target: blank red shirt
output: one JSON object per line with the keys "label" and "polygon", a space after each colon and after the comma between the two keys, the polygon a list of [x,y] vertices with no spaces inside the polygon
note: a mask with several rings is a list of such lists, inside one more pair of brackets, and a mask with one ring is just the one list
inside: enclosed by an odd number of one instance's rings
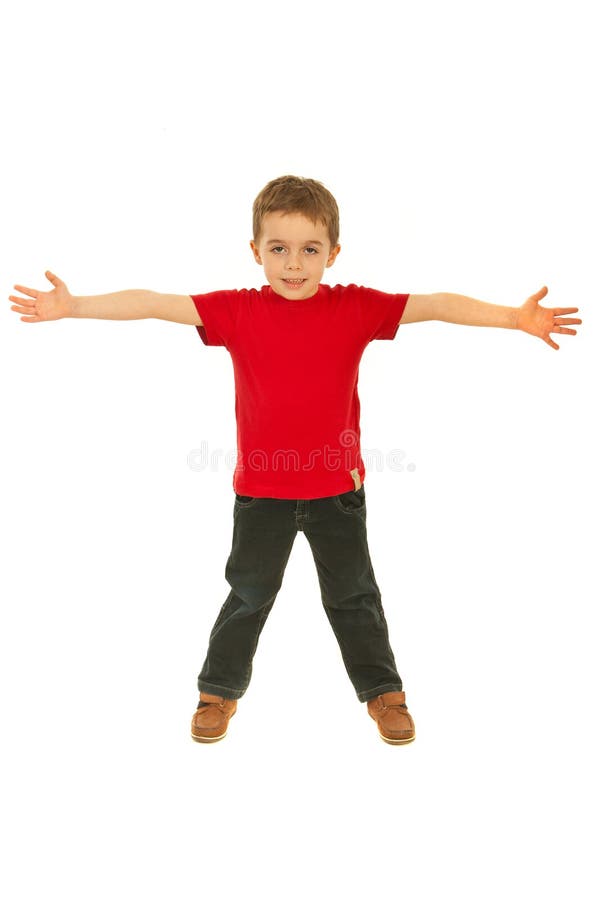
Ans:
{"label": "blank red shirt", "polygon": [[353,490],[366,474],[360,446],[360,404],[357,390],[359,366],[364,349],[372,339],[394,339],[409,295],[386,293],[352,284],[347,286],[320,284],[317,293],[304,300],[289,300],[274,292],[269,284],[258,289],[226,290],[191,296],[204,325],[196,327],[205,345],[224,346],[231,355],[234,371],[237,436],[237,462],[233,477],[234,492],[242,495],[288,499],[314,499]]}

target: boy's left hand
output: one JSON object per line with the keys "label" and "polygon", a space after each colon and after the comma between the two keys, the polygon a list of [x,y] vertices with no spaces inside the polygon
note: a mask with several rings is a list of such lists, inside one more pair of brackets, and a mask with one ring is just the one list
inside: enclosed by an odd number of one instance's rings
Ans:
{"label": "boy's left hand", "polygon": [[518,310],[517,323],[517,328],[542,339],[554,349],[559,349],[559,345],[551,339],[550,333],[576,335],[576,330],[564,326],[575,324],[581,324],[583,320],[576,318],[561,318],[567,314],[578,312],[578,308],[544,308],[539,306],[539,301],[547,294],[548,289],[544,286],[536,293],[528,298]]}

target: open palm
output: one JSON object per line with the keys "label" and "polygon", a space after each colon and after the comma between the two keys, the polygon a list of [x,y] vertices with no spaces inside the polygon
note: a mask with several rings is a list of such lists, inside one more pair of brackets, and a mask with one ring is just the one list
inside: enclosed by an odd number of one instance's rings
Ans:
{"label": "open palm", "polygon": [[519,309],[517,323],[518,328],[530,334],[539,337],[555,349],[559,349],[559,345],[550,338],[550,333],[576,335],[576,330],[565,326],[575,324],[581,324],[582,320],[577,318],[562,318],[568,314],[578,312],[578,308],[545,308],[539,306],[539,301],[547,294],[548,290],[544,285],[538,292],[527,299]]}
{"label": "open palm", "polygon": [[15,301],[15,305],[11,306],[12,310],[21,314],[21,321],[28,322],[51,321],[71,315],[74,307],[74,300],[65,283],[50,271],[46,271],[45,275],[54,286],[52,290],[46,292],[16,284],[14,288],[24,294],[28,295],[26,298],[10,295],[8,300]]}

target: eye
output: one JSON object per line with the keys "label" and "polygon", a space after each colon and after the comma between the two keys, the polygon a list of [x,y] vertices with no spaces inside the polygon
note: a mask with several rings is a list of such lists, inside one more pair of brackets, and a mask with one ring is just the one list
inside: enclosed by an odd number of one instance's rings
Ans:
{"label": "eye", "polygon": [[312,247],[307,247],[306,249],[310,254],[314,254],[318,253],[317,249]]}
{"label": "eye", "polygon": [[278,254],[278,251],[283,250],[285,249],[281,246],[275,246],[277,247],[273,247],[271,252],[276,253],[279,255],[281,254]]}

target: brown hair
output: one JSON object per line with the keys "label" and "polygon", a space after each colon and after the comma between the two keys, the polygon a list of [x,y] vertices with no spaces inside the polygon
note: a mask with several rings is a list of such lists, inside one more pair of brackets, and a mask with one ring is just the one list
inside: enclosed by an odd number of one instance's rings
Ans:
{"label": "brown hair", "polygon": [[326,226],[331,247],[337,246],[339,238],[339,211],[335,198],[322,183],[312,179],[289,175],[285,175],[272,180],[260,191],[253,204],[253,239],[257,243],[259,239],[264,216],[271,212],[294,212],[301,213],[314,222],[320,221]]}

